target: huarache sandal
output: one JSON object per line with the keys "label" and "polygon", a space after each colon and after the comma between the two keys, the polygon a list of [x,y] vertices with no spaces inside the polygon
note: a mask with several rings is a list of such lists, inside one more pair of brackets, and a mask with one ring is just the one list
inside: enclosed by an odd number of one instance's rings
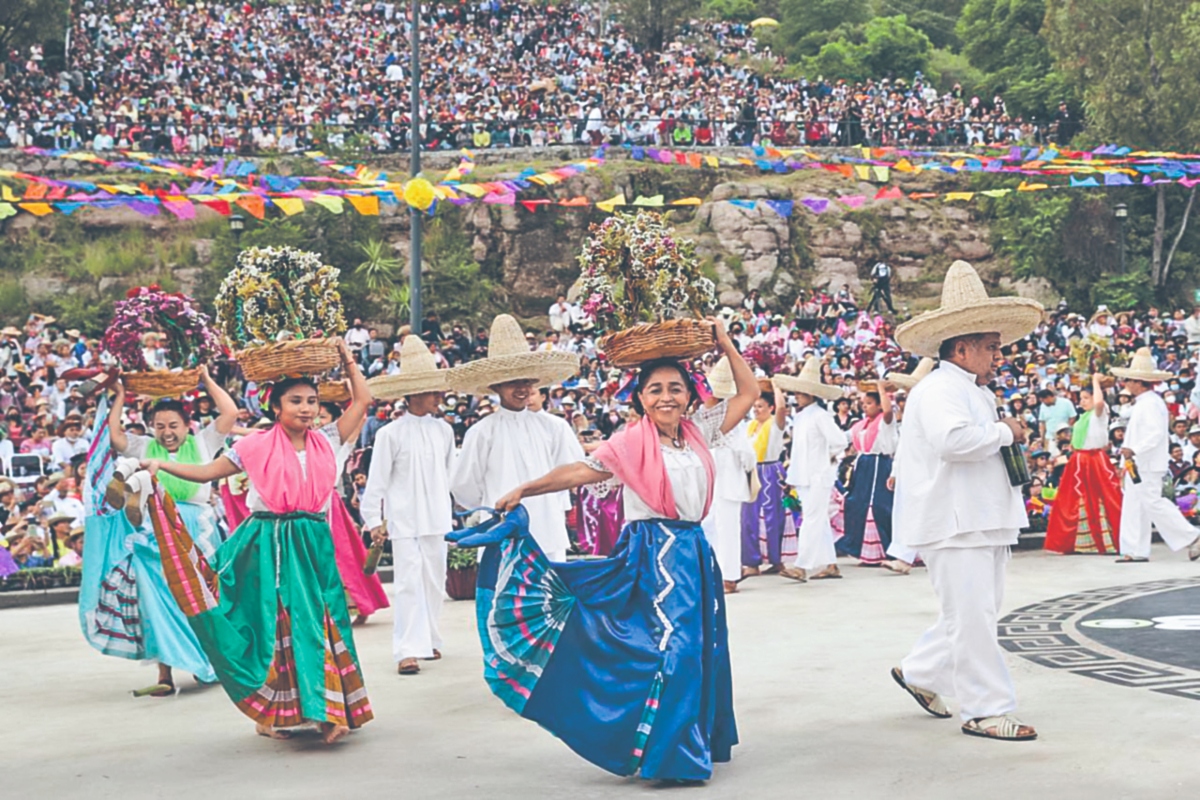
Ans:
{"label": "huarache sandal", "polygon": [[179,689],[171,682],[161,682],[132,692],[133,697],[148,697],[164,698],[179,694]]}
{"label": "huarache sandal", "polygon": [[1116,563],[1126,564],[1131,563],[1145,563],[1149,561],[1149,558],[1145,557],[1138,557],[1126,555],[1116,559]]}
{"label": "huarache sandal", "polygon": [[425,659],[423,660],[432,661],[440,660],[442,657],[441,651],[435,648],[431,657]]}
{"label": "huarache sandal", "polygon": [[904,562],[896,560],[883,561],[880,566],[887,570],[899,575],[907,575],[911,573],[912,566]]}
{"label": "huarache sandal", "polygon": [[417,675],[421,670],[416,658],[407,658],[400,661],[397,670],[399,675]]}
{"label": "huarache sandal", "polygon": [[723,588],[724,594],[731,594],[740,592],[737,582],[725,580],[723,583]]}
{"label": "huarache sandal", "polygon": [[963,725],[962,730],[963,734],[984,738],[1013,741],[1031,741],[1037,739],[1037,733],[1032,727],[1025,725],[1010,715],[971,719]]}
{"label": "huarache sandal", "polygon": [[840,579],[843,577],[839,569],[836,565],[832,565],[827,567],[814,575],[810,576],[810,580],[835,579]]}
{"label": "huarache sandal", "polygon": [[897,684],[912,696],[923,710],[935,717],[941,719],[946,719],[952,717],[942,699],[936,693],[915,687],[909,685],[904,678],[902,671],[898,666],[891,670],[891,675]]}
{"label": "huarache sandal", "polygon": [[808,580],[805,570],[798,568],[788,567],[781,570],[779,574],[783,577],[803,583]]}

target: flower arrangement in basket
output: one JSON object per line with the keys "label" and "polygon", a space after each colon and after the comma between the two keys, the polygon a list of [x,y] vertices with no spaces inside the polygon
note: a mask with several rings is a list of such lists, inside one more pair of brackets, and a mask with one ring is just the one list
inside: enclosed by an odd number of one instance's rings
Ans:
{"label": "flower arrangement in basket", "polygon": [[693,358],[713,348],[714,342],[710,328],[701,323],[702,316],[716,306],[715,286],[702,273],[691,241],[679,239],[656,212],[640,211],[635,214],[618,213],[591,227],[579,258],[582,270],[581,293],[583,311],[595,319],[598,329],[606,334],[598,342],[610,362],[619,367],[633,366],[655,357]]}
{"label": "flower arrangement in basket", "polygon": [[[146,287],[139,287],[128,290],[125,299],[116,303],[113,319],[103,337],[103,346],[117,361],[123,370],[122,381],[129,392],[152,397],[168,397],[182,395],[195,388],[199,380],[199,366],[221,350],[209,316],[202,312],[194,299],[182,293],[167,293],[157,283]],[[180,371],[153,370],[146,360],[143,347],[146,333],[161,330],[169,364]]]}
{"label": "flower arrangement in basket", "polygon": [[742,354],[746,361],[759,367],[768,375],[774,375],[781,370],[786,360],[786,355],[783,349],[775,343],[754,341],[745,348]]}
{"label": "flower arrangement in basket", "polygon": [[218,328],[232,349],[247,379],[257,382],[272,381],[283,377],[316,375],[332,368],[340,362],[337,349],[331,337],[339,336],[346,328],[338,284],[339,270],[323,263],[319,254],[286,247],[247,248],[239,254],[236,266],[223,280],[215,301]]}
{"label": "flower arrangement in basket", "polygon": [[1114,350],[1110,341],[1096,334],[1090,334],[1082,338],[1074,338],[1070,340],[1068,369],[1074,375],[1083,379],[1085,385],[1090,386],[1090,376],[1096,373],[1103,373],[1101,384],[1107,388],[1114,384],[1115,380],[1109,373],[1112,367],[1126,367],[1129,360],[1127,354]]}

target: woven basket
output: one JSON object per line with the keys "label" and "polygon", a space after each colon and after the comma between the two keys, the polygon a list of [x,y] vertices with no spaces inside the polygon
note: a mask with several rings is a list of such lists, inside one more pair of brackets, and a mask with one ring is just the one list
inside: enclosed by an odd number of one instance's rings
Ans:
{"label": "woven basket", "polygon": [[879,392],[879,381],[857,380],[857,390],[864,393]]}
{"label": "woven basket", "polygon": [[178,372],[162,371],[155,371],[122,373],[121,378],[127,392],[147,397],[158,398],[178,397],[195,390],[200,380],[200,370],[196,368]]}
{"label": "woven basket", "polygon": [[246,379],[258,383],[273,381],[288,377],[304,377],[317,375],[337,366],[341,360],[335,341],[327,339],[299,339],[248,348],[237,353],[236,358]]}
{"label": "woven basket", "polygon": [[326,381],[318,384],[318,398],[320,403],[330,402],[339,404],[351,400],[351,393],[347,381]]}
{"label": "woven basket", "polygon": [[701,319],[675,319],[661,322],[642,324],[600,338],[597,344],[605,354],[609,362],[617,367],[632,367],[656,358],[690,359],[700,356],[714,348],[715,340],[713,332]]}

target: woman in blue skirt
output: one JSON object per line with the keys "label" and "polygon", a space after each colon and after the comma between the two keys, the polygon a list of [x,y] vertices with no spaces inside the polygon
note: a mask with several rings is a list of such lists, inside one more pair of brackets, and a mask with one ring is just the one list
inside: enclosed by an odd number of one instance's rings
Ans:
{"label": "woman in blue skirt", "polygon": [[[700,408],[698,393],[686,368],[674,359],[659,359],[642,365],[633,388],[633,404],[641,419],[614,435],[586,461],[562,466],[506,495],[497,502],[498,511],[514,511],[503,521],[452,536],[463,546],[489,544],[480,565],[477,610],[485,657],[485,676],[492,690],[516,712],[550,730],[584,758],[614,774],[673,781],[699,781],[711,778],[713,763],[727,761],[736,738],[722,576],[700,524],[712,502],[714,465],[709,449],[743,420],[759,393],[755,377],[720,324],[711,320],[720,349],[729,357],[738,394],[709,409]],[[525,529],[521,499],[592,484],[623,485],[626,526],[610,558],[566,563],[549,562]]]}

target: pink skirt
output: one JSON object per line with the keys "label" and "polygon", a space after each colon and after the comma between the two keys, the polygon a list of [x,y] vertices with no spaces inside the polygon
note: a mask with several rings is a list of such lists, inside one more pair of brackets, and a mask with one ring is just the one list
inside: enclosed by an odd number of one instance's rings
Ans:
{"label": "pink skirt", "polygon": [[362,574],[367,555],[367,549],[352,518],[345,506],[341,496],[335,492],[332,497],[328,516],[338,570],[345,589],[353,605],[361,616],[368,616],[389,605],[388,597],[377,574],[369,576]]}

